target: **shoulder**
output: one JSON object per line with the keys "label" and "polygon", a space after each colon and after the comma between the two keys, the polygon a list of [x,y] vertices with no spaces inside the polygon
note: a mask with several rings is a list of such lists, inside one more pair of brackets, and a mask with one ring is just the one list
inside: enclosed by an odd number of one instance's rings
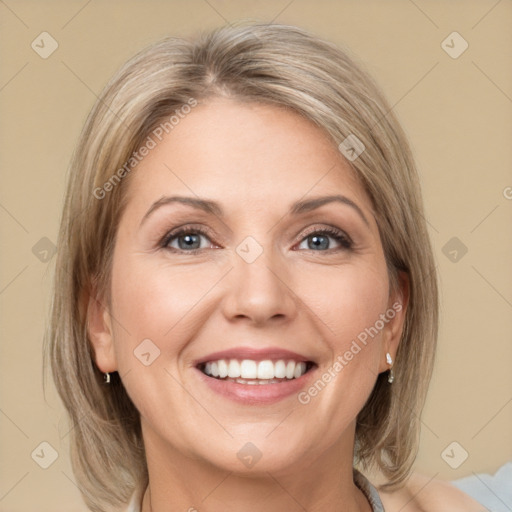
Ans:
{"label": "shoulder", "polygon": [[419,473],[413,473],[406,482],[405,486],[395,491],[388,492],[380,491],[379,493],[386,512],[486,512],[487,509],[472,498],[448,482],[442,480],[429,477]]}

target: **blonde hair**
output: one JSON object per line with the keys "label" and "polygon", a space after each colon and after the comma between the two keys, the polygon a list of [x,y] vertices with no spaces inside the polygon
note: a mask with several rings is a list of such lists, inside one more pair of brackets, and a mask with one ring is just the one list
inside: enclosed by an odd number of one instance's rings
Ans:
{"label": "blonde hair", "polygon": [[[398,488],[409,474],[418,449],[421,412],[432,372],[438,325],[438,294],[435,264],[424,217],[418,176],[407,140],[390,106],[368,74],[345,51],[296,27],[273,24],[247,24],[215,30],[190,41],[168,37],[144,49],[127,62],[108,83],[90,113],[71,163],[59,235],[50,320],[45,339],[45,360],[49,359],[55,384],[72,421],[71,456],[73,469],[86,503],[93,512],[127,504],[133,492],[147,486],[148,478],[139,414],[116,372],[110,386],[104,386],[103,376],[95,364],[87,330],[88,297],[97,293],[110,304],[110,274],[117,227],[125,205],[130,175],[125,165],[161,122],[178,113],[183,106],[217,95],[291,108],[323,129],[337,146],[350,136],[357,137],[366,149],[350,163],[372,201],[393,288],[398,285],[399,271],[408,274],[410,296],[403,331],[394,366],[395,382],[389,386],[386,373],[380,374],[370,397],[357,418],[354,464],[381,470],[388,482],[380,488]],[[121,180],[111,181],[116,173]]]}

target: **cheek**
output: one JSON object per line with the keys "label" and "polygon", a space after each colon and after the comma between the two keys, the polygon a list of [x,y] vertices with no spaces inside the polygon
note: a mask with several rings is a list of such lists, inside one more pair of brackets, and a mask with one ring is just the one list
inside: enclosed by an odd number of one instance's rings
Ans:
{"label": "cheek", "polygon": [[[191,267],[187,268],[177,266],[172,269],[168,262],[144,262],[145,255],[120,258],[114,265],[112,284],[115,342],[116,355],[119,365],[128,369],[133,363],[134,352],[139,351],[139,344],[144,343],[151,348],[148,339],[155,345],[154,351],[164,353],[171,356],[178,354],[193,335],[193,331],[198,328],[197,314],[200,310],[204,316],[205,296],[219,278],[213,268],[209,266],[209,272],[201,273]],[[155,365],[162,365],[163,359],[155,359]],[[167,363],[172,364],[168,358]]]}
{"label": "cheek", "polygon": [[[354,409],[361,408],[372,389],[379,371],[383,325],[380,319],[382,314],[386,312],[389,291],[387,270],[381,264],[361,266],[345,266],[334,272],[323,273],[303,282],[304,295],[310,295],[306,300],[319,320],[316,324],[324,326],[323,331],[326,342],[326,351],[329,355],[318,377],[330,382],[319,401],[324,405],[334,402],[351,404]],[[323,411],[329,415],[334,411]],[[323,389],[323,385],[319,385],[317,389]],[[311,396],[316,395],[314,389]]]}
{"label": "cheek", "polygon": [[343,268],[339,273],[321,279],[317,276],[304,284],[308,289],[317,291],[308,298],[315,314],[328,329],[324,329],[329,359],[321,367],[316,380],[299,395],[299,403],[313,409],[315,414],[325,419],[325,423],[332,426],[325,434],[325,443],[332,442],[339,434],[340,429],[349,424],[363,407],[373,388],[379,372],[379,362],[381,355],[382,320],[380,315],[385,314],[388,303],[388,278],[386,269],[379,265],[372,266]]}
{"label": "cheek", "polygon": [[200,326],[197,315],[204,310],[202,299],[218,278],[210,273],[207,279],[196,271],[173,268],[167,263],[144,262],[144,255],[134,255],[129,257],[120,257],[114,264],[112,283],[114,326],[114,345],[119,372],[130,397],[143,417],[148,418],[151,424],[158,424],[163,404],[167,407],[166,419],[169,429],[182,407],[194,407],[194,403],[187,403],[173,398],[182,396],[179,385],[173,377],[178,378],[179,372],[180,355]]}
{"label": "cheek", "polygon": [[347,266],[336,271],[325,272],[309,277],[302,282],[303,296],[309,307],[313,308],[321,321],[329,328],[330,338],[338,341],[334,343],[343,345],[348,339],[356,338],[359,334],[375,324],[380,314],[385,312],[388,300],[388,286],[387,273],[378,266],[352,267]]}

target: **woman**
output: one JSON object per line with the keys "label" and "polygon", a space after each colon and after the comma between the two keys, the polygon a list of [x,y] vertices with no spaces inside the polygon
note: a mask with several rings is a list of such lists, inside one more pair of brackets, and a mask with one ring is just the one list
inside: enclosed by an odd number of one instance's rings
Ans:
{"label": "woman", "polygon": [[[436,275],[416,171],[404,134],[384,98],[367,74],[339,49],[295,27],[257,24],[220,29],[191,42],[168,38],[144,50],[128,62],[108,84],[90,114],[72,163],[61,226],[51,323],[48,335],[50,361],[57,387],[73,422],[72,464],[89,509],[152,511],[276,511],[481,510],[478,504],[450,485],[410,475],[418,444],[420,414],[432,370],[438,319]],[[385,479],[377,489],[361,471],[379,470]]]}

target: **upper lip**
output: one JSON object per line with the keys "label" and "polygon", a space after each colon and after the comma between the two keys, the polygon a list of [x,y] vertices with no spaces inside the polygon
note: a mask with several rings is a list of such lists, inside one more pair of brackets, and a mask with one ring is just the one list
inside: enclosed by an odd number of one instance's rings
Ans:
{"label": "upper lip", "polygon": [[195,366],[211,361],[217,361],[223,359],[233,359],[242,360],[246,359],[258,361],[267,360],[277,361],[280,360],[293,360],[299,362],[313,362],[313,360],[301,354],[288,350],[275,347],[263,348],[239,347],[211,353],[198,359],[194,363]]}

